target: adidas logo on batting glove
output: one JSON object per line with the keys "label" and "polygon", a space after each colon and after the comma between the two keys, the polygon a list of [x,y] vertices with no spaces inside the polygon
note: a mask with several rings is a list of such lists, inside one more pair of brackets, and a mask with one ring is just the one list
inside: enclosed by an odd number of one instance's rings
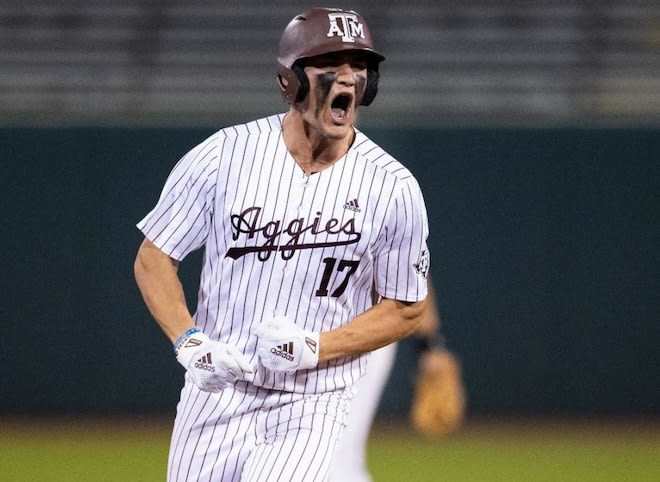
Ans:
{"label": "adidas logo on batting glove", "polygon": [[194,383],[200,390],[211,392],[218,392],[227,386],[233,384],[238,380],[244,380],[247,373],[254,373],[249,360],[234,346],[210,340],[208,336],[196,329],[192,329],[185,333],[175,344],[176,359],[186,368]]}
{"label": "adidas logo on batting glove", "polygon": [[262,365],[269,370],[292,373],[297,370],[314,368],[318,365],[319,355],[319,333],[305,331],[282,316],[278,316],[271,320],[265,321],[258,325],[255,333],[258,338],[256,350]]}

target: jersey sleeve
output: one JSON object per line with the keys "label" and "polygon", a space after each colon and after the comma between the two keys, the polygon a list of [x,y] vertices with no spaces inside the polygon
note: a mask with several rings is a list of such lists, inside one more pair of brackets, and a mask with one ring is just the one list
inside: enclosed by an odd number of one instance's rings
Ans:
{"label": "jersey sleeve", "polygon": [[401,301],[412,302],[424,299],[428,293],[427,280],[430,267],[430,258],[427,243],[429,233],[427,212],[422,193],[416,180],[412,177],[399,182],[389,203],[382,236],[375,257],[375,290],[383,297]]}
{"label": "jersey sleeve", "polygon": [[193,251],[203,246],[209,233],[213,211],[215,175],[217,171],[216,161],[217,157],[214,138],[211,137],[187,153],[172,170],[166,182],[156,206],[136,225],[146,237],[165,253],[180,261]]}

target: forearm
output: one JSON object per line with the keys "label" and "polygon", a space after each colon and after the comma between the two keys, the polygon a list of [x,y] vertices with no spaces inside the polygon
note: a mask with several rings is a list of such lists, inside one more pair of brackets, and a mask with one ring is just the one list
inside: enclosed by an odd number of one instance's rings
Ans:
{"label": "forearm", "polygon": [[440,332],[440,316],[434,287],[430,275],[427,282],[428,284],[428,292],[424,312],[422,316],[422,320],[417,329],[415,335],[417,338],[430,339],[435,337]]}
{"label": "forearm", "polygon": [[145,239],[140,248],[136,257],[134,268],[135,278],[144,300],[150,312],[170,341],[174,343],[179,336],[189,328],[193,327],[194,323],[187,306],[183,288],[177,274],[177,263],[149,241]]}
{"label": "forearm", "polygon": [[325,361],[346,356],[351,356],[375,350],[406,337],[417,329],[423,318],[426,302],[405,303],[388,299],[384,299],[342,327],[329,331],[320,333],[319,343],[320,347],[319,361]]}

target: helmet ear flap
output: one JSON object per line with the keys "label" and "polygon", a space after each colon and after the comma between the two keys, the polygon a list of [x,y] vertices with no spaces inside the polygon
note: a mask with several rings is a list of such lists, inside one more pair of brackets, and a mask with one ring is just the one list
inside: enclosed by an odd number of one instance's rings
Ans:
{"label": "helmet ear flap", "polygon": [[371,68],[367,68],[367,83],[364,94],[361,101],[361,105],[367,106],[371,104],[375,97],[378,91],[379,74],[378,70]]}
{"label": "helmet ear flap", "polygon": [[302,67],[298,64],[294,63],[291,68],[280,65],[278,69],[278,73],[277,78],[281,93],[285,101],[290,104],[301,102],[305,98],[309,91],[309,81]]}
{"label": "helmet ear flap", "polygon": [[294,63],[291,69],[296,76],[298,81],[298,87],[297,92],[295,98],[296,103],[300,102],[305,99],[309,91],[309,80],[307,76],[304,71],[303,67],[299,63]]}

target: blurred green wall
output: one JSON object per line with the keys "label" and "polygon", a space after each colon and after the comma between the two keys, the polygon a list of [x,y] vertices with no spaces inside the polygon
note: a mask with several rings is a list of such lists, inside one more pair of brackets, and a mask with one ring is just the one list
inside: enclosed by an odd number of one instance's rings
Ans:
{"label": "blurred green wall", "polygon": [[[471,413],[565,414],[569,413],[658,414],[660,405],[660,328],[660,130],[520,129],[483,129],[401,130],[373,129],[366,132],[413,170],[424,190],[431,226],[432,268],[449,345],[462,359]],[[133,280],[132,263],[142,236],[133,225],[152,207],[172,166],[187,150],[211,133],[210,129],[156,129],[72,128],[64,129],[0,129],[3,211],[0,361],[0,412],[145,412],[174,410],[182,374],[168,343],[146,311]],[[398,414],[408,407],[411,382],[416,362],[411,342],[405,341],[399,348],[400,356],[390,382],[399,389],[386,392],[381,410]],[[200,257],[195,256],[181,268],[187,285],[195,284]],[[194,299],[195,286],[186,293]]]}

